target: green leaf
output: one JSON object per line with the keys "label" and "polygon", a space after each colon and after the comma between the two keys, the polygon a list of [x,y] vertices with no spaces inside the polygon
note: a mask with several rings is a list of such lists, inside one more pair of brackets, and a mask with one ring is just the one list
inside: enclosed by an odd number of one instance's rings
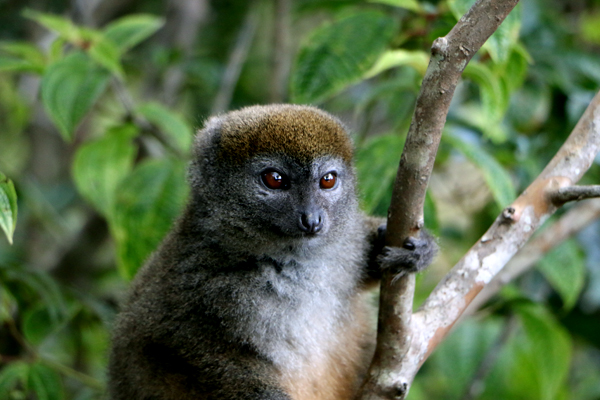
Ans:
{"label": "green leaf", "polygon": [[545,277],[551,285],[559,294],[563,301],[565,309],[570,310],[575,304],[584,286],[586,267],[583,259],[575,241],[569,240],[554,248],[538,263],[537,268]]}
{"label": "green leaf", "polygon": [[187,197],[188,189],[185,179],[186,164],[180,160],[162,159],[146,161],[138,165],[131,174],[124,179],[119,186],[114,209],[109,220],[117,246],[118,268],[124,278],[131,279],[150,254],[157,246],[174,221],[181,211]]}
{"label": "green leaf", "polygon": [[153,102],[143,104],[136,109],[147,120],[159,128],[161,132],[165,134],[170,144],[178,150],[187,155],[191,147],[193,136],[193,131],[191,127],[181,115],[172,111],[158,103]]}
{"label": "green leaf", "polygon": [[313,32],[300,50],[291,79],[291,92],[293,103],[316,103],[323,100],[355,82],[360,80],[366,71],[370,69],[389,44],[396,29],[395,19],[383,13],[372,11],[365,11],[352,14],[331,24],[322,27]]}
{"label": "green leaf", "polygon": [[478,144],[464,140],[454,129],[450,128],[445,130],[442,139],[463,154],[480,169],[490,190],[500,210],[511,203],[516,197],[516,191],[511,178],[507,171],[489,154]]}
{"label": "green leaf", "polygon": [[582,37],[589,42],[596,44],[600,44],[600,12],[596,11],[589,11],[580,14],[580,20],[578,25],[581,32]]}
{"label": "green leaf", "polygon": [[73,178],[79,191],[85,199],[92,203],[101,214],[108,216],[113,207],[117,187],[121,180],[131,172],[136,150],[131,140],[138,134],[138,129],[133,125],[124,125],[110,129],[104,137],[81,146],[75,155],[73,165]]}
{"label": "green leaf", "polygon": [[0,324],[4,325],[6,321],[12,320],[12,314],[18,305],[17,301],[14,296],[4,284],[0,280]]}
{"label": "green leaf", "polygon": [[457,20],[459,19],[475,4],[476,0],[448,0],[448,4],[452,13]]}
{"label": "green leaf", "polygon": [[9,72],[13,71],[16,72],[33,72],[37,73],[42,72],[28,61],[21,59],[9,56],[0,55],[0,72],[4,71]]}
{"label": "green leaf", "polygon": [[0,399],[12,399],[11,392],[18,386],[24,387],[27,381],[29,370],[29,364],[21,361],[15,361],[3,367],[0,371]]}
{"label": "green leaf", "polygon": [[426,193],[424,205],[424,215],[425,225],[430,231],[436,235],[440,235],[440,228],[438,220],[438,214],[436,205],[432,195],[429,190]]}
{"label": "green leaf", "polygon": [[107,71],[99,67],[81,52],[75,52],[49,66],[42,80],[41,90],[42,98],[46,110],[59,129],[64,139],[69,141],[72,139],[74,130],[84,116],[94,104],[103,92],[110,76]]}
{"label": "green leaf", "polygon": [[509,339],[503,347],[491,372],[485,380],[485,392],[476,398],[482,400],[515,399],[555,400],[561,398],[560,394],[565,387],[571,356],[571,345],[568,333],[564,329],[543,307],[530,303],[514,305],[522,325],[516,334],[510,335]]}
{"label": "green leaf", "polygon": [[417,0],[367,0],[372,3],[377,3],[389,5],[410,10],[416,12],[422,11],[422,7]]}
{"label": "green leaf", "polygon": [[0,51],[4,52],[42,66],[45,64],[45,57],[42,51],[36,46],[30,43],[26,42],[16,42],[9,41],[5,42],[0,42]]}
{"label": "green leaf", "polygon": [[517,4],[499,27],[484,45],[485,48],[494,62],[501,63],[505,63],[508,59],[512,49],[518,42],[519,34],[521,26],[521,9],[520,4]]}
{"label": "green leaf", "polygon": [[478,85],[480,92],[482,114],[480,119],[474,118],[475,113],[469,112],[464,112],[467,119],[481,130],[485,135],[496,143],[502,143],[507,139],[505,131],[498,129],[509,103],[509,97],[503,84],[499,77],[484,64],[473,61],[465,68],[463,75],[465,79],[469,79]]}
{"label": "green leaf", "polygon": [[113,42],[99,35],[93,42],[88,52],[89,56],[95,61],[106,68],[117,76],[122,78],[124,74],[120,61],[120,57],[121,53]]}
{"label": "green leaf", "polygon": [[390,50],[385,52],[381,56],[373,66],[373,67],[366,72],[363,79],[368,79],[379,74],[380,73],[389,69],[406,65],[413,67],[422,76],[424,76],[428,65],[429,59],[428,54],[423,51],[413,51],[398,49],[400,50]]}
{"label": "green leaf", "polygon": [[58,37],[52,42],[48,51],[48,56],[49,62],[53,63],[59,61],[65,56],[63,55],[66,42],[64,38]]}
{"label": "green leaf", "polygon": [[31,365],[30,368],[28,380],[28,386],[30,390],[36,394],[38,400],[63,400],[65,397],[62,381],[60,376],[57,372],[45,365],[39,362]]}
{"label": "green leaf", "polygon": [[4,280],[7,282],[13,282],[20,287],[28,290],[43,302],[51,316],[55,320],[62,319],[66,312],[66,306],[63,294],[56,282],[48,273],[36,270],[32,270],[18,266],[4,266],[0,263],[0,268],[4,274]]}
{"label": "green leaf", "polygon": [[42,73],[44,70],[46,62],[44,54],[34,45],[24,42],[0,42],[0,50],[10,56],[0,56],[0,71],[5,70],[10,70],[28,72]]}
{"label": "green leaf", "polygon": [[513,94],[511,101],[511,105],[507,115],[514,127],[522,132],[536,132],[547,120],[552,110],[552,98],[551,91],[547,86],[528,84]]}
{"label": "green leaf", "polygon": [[[533,383],[538,393],[531,393],[530,397],[542,400],[554,400],[562,387],[566,383],[571,357],[571,345],[568,333],[558,324],[548,312],[538,306],[526,305],[517,309],[523,325],[526,339],[518,342],[518,359],[535,378]],[[514,382],[517,387],[519,382]]]}
{"label": "green leaf", "polygon": [[153,34],[164,25],[165,19],[150,15],[139,14],[137,15],[130,15],[119,19],[109,24],[103,31],[106,38],[110,39],[117,47],[121,54],[138,44]]}
{"label": "green leaf", "polygon": [[17,197],[13,182],[4,175],[5,174],[0,173],[0,227],[4,232],[10,244],[12,244],[13,235],[16,227],[17,217]]}
{"label": "green leaf", "polygon": [[36,346],[42,343],[45,338],[55,331],[58,321],[54,318],[53,318],[46,306],[42,304],[35,307],[26,309],[23,316],[22,327],[22,331],[25,338],[28,342]]}
{"label": "green leaf", "polygon": [[513,48],[507,62],[503,65],[504,69],[500,75],[508,89],[507,91],[509,94],[522,87],[527,74],[529,64],[533,62],[531,57],[527,51],[522,45],[517,43]]}
{"label": "green leaf", "polygon": [[57,33],[66,40],[73,43],[79,43],[83,41],[85,36],[81,29],[66,18],[51,14],[43,13],[29,9],[27,9],[23,12],[23,16],[27,18],[35,21],[46,28]]}
{"label": "green leaf", "polygon": [[468,320],[463,321],[439,347],[433,354],[429,366],[435,368],[427,378],[438,386],[446,399],[460,399],[471,382],[481,363],[501,334],[503,321],[499,318],[489,318],[482,321]]}
{"label": "green leaf", "polygon": [[502,90],[498,77],[484,64],[474,61],[468,64],[465,69],[463,75],[464,79],[469,79],[476,83],[480,89],[483,106],[489,116],[497,121],[500,120],[508,104],[508,100]]}
{"label": "green leaf", "polygon": [[485,137],[489,139],[495,144],[504,144],[509,138],[507,127],[500,121],[491,119],[480,103],[468,102],[464,104],[456,111],[457,119],[462,120],[465,126],[471,126],[480,131]]}
{"label": "green leaf", "polygon": [[389,205],[389,201],[391,198],[391,192],[397,171],[400,158],[404,145],[405,137],[395,134],[376,136],[367,142],[359,148],[356,154],[356,164],[363,207],[367,213],[374,213],[382,204],[386,210]]}

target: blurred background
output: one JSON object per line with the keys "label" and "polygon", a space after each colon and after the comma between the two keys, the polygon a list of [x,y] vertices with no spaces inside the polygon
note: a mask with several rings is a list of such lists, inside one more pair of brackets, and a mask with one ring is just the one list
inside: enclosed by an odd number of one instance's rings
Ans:
{"label": "blurred background", "polygon": [[[254,104],[287,102],[315,104],[340,117],[353,132],[363,208],[370,213],[385,215],[399,158],[433,40],[446,34],[473,2],[469,0],[253,0],[0,0],[0,225],[7,234],[0,233],[0,399],[103,399],[111,324],[130,280],[178,215],[187,195],[185,173],[193,133],[211,114]],[[441,253],[432,267],[418,277],[417,305],[492,223],[498,214],[538,175],[563,142],[600,86],[600,0],[523,0],[466,69],[453,101],[431,181],[426,207],[426,225],[440,237]],[[511,268],[522,271],[513,282],[485,298],[421,368],[409,399],[600,399],[600,204],[594,200],[567,206],[543,226],[543,234],[525,252],[533,257],[512,260]],[[598,183],[600,176],[599,158],[581,183]],[[559,222],[570,229],[568,236],[553,228]]]}

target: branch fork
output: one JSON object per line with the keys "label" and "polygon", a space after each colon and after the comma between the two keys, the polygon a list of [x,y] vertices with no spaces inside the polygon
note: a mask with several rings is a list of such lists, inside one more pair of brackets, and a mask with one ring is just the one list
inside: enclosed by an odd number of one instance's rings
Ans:
{"label": "branch fork", "polygon": [[[524,244],[539,226],[564,202],[598,195],[598,186],[586,187],[573,186],[589,167],[600,148],[600,92],[593,100],[568,139],[542,173],[512,205],[504,210],[489,229],[438,285],[416,313],[412,313],[415,280],[413,275],[404,276],[395,283],[391,274],[384,274],[381,289],[377,349],[358,399],[404,399],[419,368],[435,348],[448,333],[477,294],[487,285]],[[519,0],[480,0],[459,21],[447,36],[436,40],[432,47],[432,55],[420,92],[400,163],[390,206],[386,236],[387,245],[400,247],[407,236],[417,235],[422,226],[424,197],[451,99],[461,74],[471,58],[517,4]]]}

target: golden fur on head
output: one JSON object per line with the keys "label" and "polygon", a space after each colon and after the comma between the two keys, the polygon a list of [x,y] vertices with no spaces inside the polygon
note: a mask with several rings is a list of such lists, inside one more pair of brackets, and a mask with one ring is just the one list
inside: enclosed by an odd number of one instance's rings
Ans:
{"label": "golden fur on head", "polygon": [[220,140],[218,157],[232,164],[239,164],[259,154],[286,154],[302,162],[307,162],[325,155],[332,155],[341,157],[346,163],[350,164],[353,156],[353,149],[351,141],[340,121],[315,107],[294,105],[281,105],[254,106],[248,107],[222,115],[210,120],[207,125],[208,130],[215,122],[220,133]]}

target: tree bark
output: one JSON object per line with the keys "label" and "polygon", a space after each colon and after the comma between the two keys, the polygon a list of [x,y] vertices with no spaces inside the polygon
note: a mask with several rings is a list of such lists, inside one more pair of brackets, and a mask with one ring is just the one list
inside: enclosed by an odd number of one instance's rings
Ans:
{"label": "tree bark", "polygon": [[496,276],[474,299],[468,307],[464,314],[469,315],[475,312],[501,289],[503,285],[517,278],[531,268],[551,250],[598,219],[600,215],[600,198],[581,203],[569,210],[557,220],[554,224],[527,243]]}

